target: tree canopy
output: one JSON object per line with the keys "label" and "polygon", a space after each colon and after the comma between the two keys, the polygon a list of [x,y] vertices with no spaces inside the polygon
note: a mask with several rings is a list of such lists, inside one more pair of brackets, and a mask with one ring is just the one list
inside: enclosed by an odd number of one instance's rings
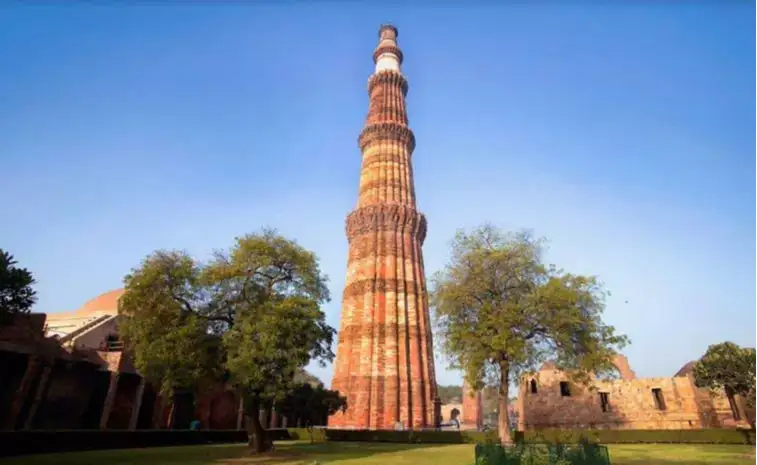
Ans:
{"label": "tree canopy", "polygon": [[704,387],[715,390],[722,389],[728,395],[742,395],[752,409],[755,405],[755,371],[756,357],[754,348],[743,348],[733,342],[724,342],[709,346],[705,354],[694,364],[693,371],[695,382],[698,387]]}
{"label": "tree canopy", "polygon": [[17,262],[11,254],[0,248],[0,326],[8,324],[12,321],[15,315],[29,313],[32,307],[36,302],[36,292],[32,287],[36,282],[31,272],[24,268],[17,267]]}
{"label": "tree canopy", "polygon": [[543,262],[544,241],[525,232],[505,233],[490,225],[484,225],[469,233],[459,232],[452,241],[449,263],[432,277],[430,301],[443,350],[452,367],[463,370],[467,385],[481,389],[486,384],[498,386],[499,435],[503,443],[511,442],[507,412],[509,384],[517,381],[522,374],[535,369],[548,359],[578,382],[589,382],[593,375],[614,371],[612,358],[627,342],[627,338],[602,321],[606,293],[597,278],[568,273]]}
{"label": "tree canopy", "polygon": [[328,417],[347,408],[347,398],[343,396],[337,391],[325,389],[321,383],[314,385],[306,381],[295,386],[284,399],[276,402],[275,409],[293,422],[292,426],[303,427],[325,425]]}
{"label": "tree canopy", "polygon": [[121,333],[133,354],[138,371],[169,396],[178,390],[196,390],[205,383],[226,379],[242,397],[249,424],[251,445],[258,453],[271,447],[258,418],[258,412],[262,405],[284,398],[295,386],[295,375],[313,359],[323,364],[335,357],[330,348],[336,331],[326,323],[321,304],[329,300],[326,276],[321,272],[316,255],[272,230],[266,230],[238,238],[230,251],[217,251],[209,262],[201,262],[182,251],[155,251],[125,278],[125,292],[120,301]]}
{"label": "tree canopy", "polygon": [[443,404],[453,403],[462,401],[462,386],[458,386],[454,385],[444,386],[440,385],[437,389],[438,396]]}

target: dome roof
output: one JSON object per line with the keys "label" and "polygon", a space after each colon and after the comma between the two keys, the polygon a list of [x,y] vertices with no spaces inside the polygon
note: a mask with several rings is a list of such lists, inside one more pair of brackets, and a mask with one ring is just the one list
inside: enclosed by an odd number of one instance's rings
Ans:
{"label": "dome roof", "polygon": [[51,313],[47,315],[47,321],[54,321],[74,319],[79,320],[83,318],[88,318],[97,317],[103,315],[117,315],[118,311],[118,302],[120,298],[124,293],[124,289],[116,289],[104,293],[90,300],[77,310],[73,311]]}
{"label": "dome roof", "polygon": [[117,314],[118,310],[118,301],[124,293],[124,289],[116,289],[104,293],[88,301],[75,312],[78,314],[89,314],[99,312]]}
{"label": "dome roof", "polygon": [[681,367],[678,371],[674,376],[677,377],[687,376],[689,373],[693,371],[694,366],[696,363],[696,361],[689,361]]}

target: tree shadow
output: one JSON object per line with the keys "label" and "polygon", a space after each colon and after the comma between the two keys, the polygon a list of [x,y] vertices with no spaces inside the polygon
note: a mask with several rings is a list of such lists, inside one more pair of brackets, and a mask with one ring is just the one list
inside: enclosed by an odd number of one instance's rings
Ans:
{"label": "tree shadow", "polygon": [[77,465],[97,463],[106,463],[113,465],[157,464],[166,465],[197,465],[226,464],[231,465],[293,463],[323,461],[330,463],[341,460],[358,459],[376,455],[409,452],[421,449],[449,446],[448,444],[371,443],[367,442],[324,442],[311,444],[306,441],[282,441],[277,443],[274,451],[258,455],[252,453],[246,444],[229,444],[128,449],[116,449],[10,457],[3,460],[3,465]]}

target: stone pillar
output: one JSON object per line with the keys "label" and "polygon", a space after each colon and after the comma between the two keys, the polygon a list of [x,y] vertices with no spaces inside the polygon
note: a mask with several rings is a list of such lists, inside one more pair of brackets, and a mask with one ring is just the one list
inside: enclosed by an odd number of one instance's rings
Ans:
{"label": "stone pillar", "polygon": [[153,429],[160,429],[164,427],[163,422],[163,406],[164,408],[163,399],[163,395],[158,392],[156,395],[156,397],[153,409],[152,421],[152,425],[151,425]]}
{"label": "stone pillar", "polygon": [[106,429],[107,425],[115,398],[117,389],[118,387],[119,373],[110,371],[110,379],[109,388],[105,399],[100,421],[100,429]]}
{"label": "stone pillar", "polygon": [[266,427],[268,415],[267,409],[263,408],[259,409],[259,414],[258,418],[261,425],[264,429]]}
{"label": "stone pillar", "polygon": [[240,396],[237,417],[237,430],[242,430],[244,425],[243,420],[244,422],[244,405],[243,400]]}
{"label": "stone pillar", "polygon": [[145,379],[141,378],[135,394],[129,426],[129,430],[134,430],[136,429],[142,402],[146,383]]}
{"label": "stone pillar", "polygon": [[171,401],[167,419],[166,422],[166,429],[172,430],[175,429],[176,417],[176,408],[177,404],[175,399]]}
{"label": "stone pillar", "polygon": [[38,386],[31,406],[23,428],[27,430],[33,428],[33,421],[40,404],[44,401],[45,394],[50,380],[50,375],[52,371],[52,367],[46,365],[42,370],[42,372]]}
{"label": "stone pillar", "polygon": [[434,399],[434,424],[435,428],[440,428],[442,420],[442,414],[441,412],[442,402],[438,394]]}
{"label": "stone pillar", "polygon": [[14,430],[17,418],[30,393],[33,381],[39,372],[41,367],[41,360],[38,356],[30,355],[25,373],[17,390],[13,398],[8,416],[3,426],[4,430]]}
{"label": "stone pillar", "polygon": [[203,429],[211,429],[210,425],[213,412],[217,405],[217,398],[219,394],[217,392],[195,402],[195,413],[194,417],[198,417],[200,421],[200,427]]}
{"label": "stone pillar", "polygon": [[270,420],[270,424],[269,429],[273,429],[278,427],[279,419],[279,415],[275,408],[272,408],[271,413]]}
{"label": "stone pillar", "polygon": [[283,416],[282,421],[282,428],[287,428],[288,421],[288,417],[287,416]]}

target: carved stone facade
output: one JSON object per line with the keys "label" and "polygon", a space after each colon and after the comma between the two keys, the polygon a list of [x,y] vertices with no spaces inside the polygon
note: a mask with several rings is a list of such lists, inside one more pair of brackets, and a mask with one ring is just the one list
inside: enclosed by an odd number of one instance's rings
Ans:
{"label": "carved stone facade", "polygon": [[[241,429],[243,425],[240,403],[235,393],[220,385],[201,393],[195,398],[190,394],[178,394],[172,404],[165,400],[136,372],[130,357],[118,339],[117,302],[124,291],[115,290],[96,297],[75,312],[48,315],[36,314],[19,316],[11,326],[0,327],[0,429],[11,430],[56,429],[159,429],[164,428],[187,429],[193,420],[198,419],[203,429]],[[282,426],[284,419],[273,418],[268,427]]]}
{"label": "carved stone facade", "polygon": [[747,409],[743,399],[738,396],[730,398],[721,393],[714,393],[695,387],[690,364],[671,378],[636,378],[625,356],[615,360],[621,379],[609,381],[596,381],[592,388],[572,384],[564,373],[547,363],[535,376],[526,376],[521,381],[518,398],[519,430],[556,428],[641,429],[688,429],[730,427],[749,427],[748,419],[754,419],[754,411]]}
{"label": "carved stone facade", "polygon": [[380,429],[393,429],[399,421],[407,428],[435,427],[440,408],[436,392],[432,338],[421,247],[425,238],[427,226],[425,217],[417,211],[411,160],[416,141],[408,125],[405,101],[408,85],[399,68],[403,58],[397,44],[397,29],[391,26],[381,26],[379,34],[380,40],[373,57],[377,67],[368,84],[370,103],[366,124],[358,139],[362,162],[357,209],[346,218],[346,233],[349,243],[348,271],[343,297],[342,314],[332,388],[348,397],[348,412],[335,414],[329,421],[330,427]]}

